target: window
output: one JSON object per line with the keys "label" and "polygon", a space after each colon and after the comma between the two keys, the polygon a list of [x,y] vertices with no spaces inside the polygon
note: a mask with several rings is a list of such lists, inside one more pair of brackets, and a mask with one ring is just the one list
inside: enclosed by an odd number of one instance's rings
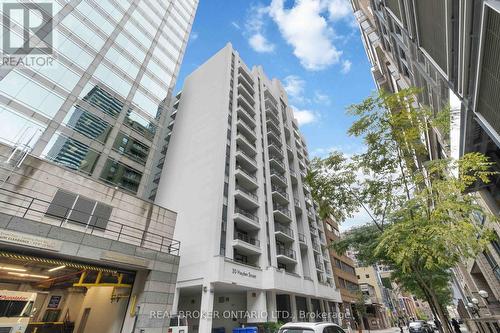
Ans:
{"label": "window", "polygon": [[104,230],[107,226],[110,217],[112,212],[112,207],[103,203],[69,192],[64,191],[59,189],[56,193],[45,214],[47,216],[63,219],[67,219],[66,222],[85,226],[89,226]]}
{"label": "window", "polygon": [[146,163],[149,152],[149,148],[146,145],[131,137],[130,137],[122,132],[119,132],[116,138],[113,146],[114,150],[122,154],[127,156],[140,164],[145,165]]}
{"label": "window", "polygon": [[108,159],[105,164],[104,168],[101,174],[100,178],[105,181],[112,184],[116,185],[121,188],[136,193],[139,187],[142,177],[142,173],[130,167],[116,161],[112,159]]}
{"label": "window", "polygon": [[333,232],[333,230],[332,226],[328,223],[326,223],[326,227],[328,231]]}
{"label": "window", "polygon": [[365,277],[368,278],[370,277],[369,274],[365,274]]}

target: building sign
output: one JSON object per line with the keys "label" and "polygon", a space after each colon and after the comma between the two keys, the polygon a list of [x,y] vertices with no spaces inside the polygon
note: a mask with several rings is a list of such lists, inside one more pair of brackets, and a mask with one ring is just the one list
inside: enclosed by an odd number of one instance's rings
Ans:
{"label": "building sign", "polygon": [[60,241],[40,237],[7,230],[0,230],[0,242],[4,242],[9,243],[48,250],[55,251],[60,251],[62,245]]}
{"label": "building sign", "polygon": [[244,277],[248,277],[254,279],[256,279],[256,274],[255,274],[250,271],[242,270],[238,268],[233,268],[232,270],[232,274],[234,275],[238,275]]}
{"label": "building sign", "polygon": [[47,306],[47,308],[53,309],[57,309],[59,306],[62,296],[51,296],[51,297]]}
{"label": "building sign", "polygon": [[122,263],[130,265],[144,267],[148,267],[150,262],[149,260],[144,259],[119,253],[117,252],[110,251],[106,251],[101,254],[101,259],[104,260]]}

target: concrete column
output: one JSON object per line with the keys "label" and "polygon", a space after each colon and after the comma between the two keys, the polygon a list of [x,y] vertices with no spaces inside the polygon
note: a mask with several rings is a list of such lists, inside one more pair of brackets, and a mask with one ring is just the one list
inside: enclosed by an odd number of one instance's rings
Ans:
{"label": "concrete column", "polygon": [[203,286],[202,289],[201,303],[200,310],[203,315],[201,316],[199,324],[199,332],[211,332],[212,328],[212,317],[214,302],[214,285],[210,283]]}
{"label": "concrete column", "polygon": [[180,294],[180,288],[178,287],[176,287],[173,300],[172,309],[172,313],[175,313],[175,315],[178,311],[178,307]]}
{"label": "concrete column", "polygon": [[292,319],[293,322],[297,322],[298,320],[298,313],[297,308],[296,299],[294,294],[291,294],[290,297],[290,303]]}
{"label": "concrete column", "polygon": [[[320,308],[321,314],[320,314],[322,322],[323,321],[324,321],[323,317],[325,313],[329,312],[327,311],[328,307],[326,303],[325,305],[326,300],[320,299]],[[319,320],[319,319],[320,318],[316,319]]]}
{"label": "concrete column", "polygon": [[335,309],[336,323],[341,326],[342,326],[343,322],[341,315],[345,315],[345,313],[343,314],[341,314],[339,306],[339,303],[335,302]]}
{"label": "concrete column", "polygon": [[276,296],[276,292],[274,291],[268,291],[266,294],[267,301],[267,305],[268,321],[271,322],[277,322],[277,311]]}
{"label": "concrete column", "polygon": [[247,323],[257,323],[267,321],[267,317],[265,315],[267,311],[266,296],[266,291],[247,291],[247,310],[250,315],[247,319]]}
{"label": "concrete column", "polygon": [[314,312],[313,311],[312,302],[311,304],[311,299],[312,298],[308,297],[306,299],[307,304],[308,314],[307,313],[308,316],[306,321],[312,322],[310,313]]}

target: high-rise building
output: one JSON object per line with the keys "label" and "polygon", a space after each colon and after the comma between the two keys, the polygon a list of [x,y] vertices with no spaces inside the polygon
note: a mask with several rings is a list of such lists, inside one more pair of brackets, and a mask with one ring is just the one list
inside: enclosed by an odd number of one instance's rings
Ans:
{"label": "high-rise building", "polygon": [[[150,196],[148,184],[152,181],[158,151],[162,149],[163,133],[168,122],[170,100],[193,21],[198,0],[137,0],[125,2],[111,0],[99,1],[86,0],[75,3],[54,1],[52,10],[53,20],[53,65],[44,67],[3,67],[0,71],[1,122],[10,124],[10,128],[0,134],[2,142],[19,143],[20,138],[35,136],[32,145],[32,154],[55,162],[145,198]],[[12,20],[14,33],[16,21]]]}
{"label": "high-rise building", "polygon": [[[202,316],[190,324],[201,332],[207,332],[214,328],[225,327],[226,331],[241,324],[312,319],[304,314],[337,312],[340,295],[335,286],[331,270],[325,270],[330,264],[323,227],[317,216],[309,189],[304,180],[308,167],[307,148],[287,99],[286,93],[278,80],[268,80],[261,67],[248,68],[233,47],[229,44],[187,77],[179,97],[175,122],[156,196],[156,203],[170,207],[179,212],[175,235],[183,243],[174,310],[220,314],[212,316]],[[227,311],[242,311],[229,317],[223,315]]]}
{"label": "high-rise building", "polygon": [[[442,109],[447,107],[451,109],[450,131],[432,128],[426,137],[431,159],[446,157],[457,158],[468,152],[481,152],[495,162],[494,169],[500,171],[500,130],[499,126],[500,58],[497,53],[500,48],[500,2],[495,0],[475,0],[471,1],[451,0],[351,0],[368,57],[372,65],[372,73],[378,88],[393,92],[410,87],[419,88],[418,101],[421,106],[428,107],[436,114]],[[498,316],[500,312],[500,250],[499,241],[500,229],[499,224],[488,220],[482,213],[472,217],[480,228],[487,226],[495,231],[496,237],[482,254],[475,260],[459,265],[455,274],[462,291],[455,299],[460,315],[470,326],[470,330],[498,332]],[[500,204],[499,176],[495,175],[490,184],[477,184],[475,196],[485,211],[498,216]]]}
{"label": "high-rise building", "polygon": [[[0,305],[2,311],[1,331],[32,332],[41,330],[50,332],[113,333],[137,332],[162,333],[168,329],[178,271],[180,243],[173,238],[177,213],[147,200],[171,113],[170,100],[199,0],[102,0],[56,1],[42,2],[5,2],[1,4],[2,18],[3,58],[0,73]],[[41,43],[53,43],[52,66],[5,65],[5,58],[27,59],[33,55],[23,48],[40,42],[40,31],[45,33]],[[33,34],[24,34],[18,14],[23,11],[30,18],[40,18],[43,25]],[[5,39],[8,32],[11,40],[31,36],[29,42],[12,54],[5,54]]]}

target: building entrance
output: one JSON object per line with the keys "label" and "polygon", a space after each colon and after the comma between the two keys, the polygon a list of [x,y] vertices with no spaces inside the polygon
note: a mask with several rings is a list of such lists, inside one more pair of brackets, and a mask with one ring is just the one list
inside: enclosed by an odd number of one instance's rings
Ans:
{"label": "building entrance", "polygon": [[121,331],[136,273],[108,267],[103,267],[85,263],[45,257],[24,255],[10,252],[0,252],[0,331],[7,329],[8,332],[25,333],[115,333]]}

